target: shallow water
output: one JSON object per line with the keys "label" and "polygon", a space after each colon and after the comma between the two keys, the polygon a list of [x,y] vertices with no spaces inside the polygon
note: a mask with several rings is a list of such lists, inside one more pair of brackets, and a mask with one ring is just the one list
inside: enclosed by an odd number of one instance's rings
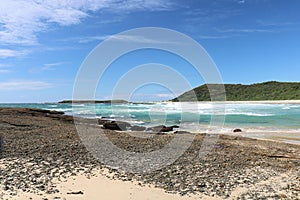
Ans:
{"label": "shallow water", "polygon": [[[203,102],[199,103],[179,103],[181,102],[173,103],[161,102],[163,103],[131,104],[117,104],[113,105],[107,104],[75,104],[72,108],[72,104],[58,104],[54,103],[36,104],[0,104],[0,107],[18,107],[37,108],[54,110],[58,111],[62,111],[69,115],[91,118],[96,117],[108,117],[130,122],[130,123],[148,126],[163,124],[171,125],[178,124],[182,130],[187,130],[193,132],[203,132],[230,133],[235,128],[239,128],[243,129],[243,134],[254,135],[255,132],[260,133],[259,136],[263,137],[263,133],[269,135],[265,137],[273,137],[271,133],[285,132],[285,134],[292,133],[295,140],[299,140],[300,130],[300,104],[291,104],[287,103],[277,104],[260,103],[262,104],[250,103],[232,103],[228,104],[220,103]],[[287,137],[281,134],[278,138]]]}

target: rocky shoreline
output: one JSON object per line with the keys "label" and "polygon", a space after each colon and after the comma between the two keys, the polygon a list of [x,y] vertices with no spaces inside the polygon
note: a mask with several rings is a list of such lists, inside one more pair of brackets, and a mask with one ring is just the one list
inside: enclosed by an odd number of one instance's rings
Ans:
{"label": "rocky shoreline", "polygon": [[[184,195],[195,193],[202,193],[214,197],[233,199],[300,199],[300,146],[282,143],[222,135],[206,157],[199,158],[199,153],[205,134],[197,134],[189,149],[172,164],[159,170],[143,174],[120,172],[114,169],[108,169],[115,174],[113,178],[127,181],[136,180],[142,184],[151,184],[170,192],[175,192]],[[1,188],[0,197],[4,194],[17,195],[18,190],[41,194],[41,198],[47,193],[57,194],[57,199],[63,199],[59,194],[55,181],[77,174],[84,174],[91,176],[93,170],[97,168],[104,169],[109,168],[94,158],[82,143],[76,131],[72,117],[64,116],[62,112],[47,111],[35,109],[7,108],[0,108],[0,133],[2,141],[0,159],[0,182]],[[82,123],[96,130],[103,131],[112,143],[125,150],[137,152],[147,152],[156,150],[164,146],[172,139],[174,134],[158,135],[152,138],[146,137],[146,132],[136,132],[135,134],[141,135],[145,134],[145,137],[134,137],[126,132],[118,132],[110,130],[104,130],[97,124],[89,125],[89,120],[81,119]]]}

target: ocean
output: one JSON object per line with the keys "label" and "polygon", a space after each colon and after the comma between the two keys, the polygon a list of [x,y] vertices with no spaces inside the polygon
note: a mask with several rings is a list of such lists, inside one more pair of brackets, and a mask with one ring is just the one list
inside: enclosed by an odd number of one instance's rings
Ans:
{"label": "ocean", "polygon": [[161,102],[157,103],[140,103],[118,104],[76,104],[72,106],[72,104],[45,103],[21,104],[0,104],[0,107],[15,107],[36,108],[53,110],[66,112],[64,114],[88,118],[100,117],[112,118],[118,120],[127,121],[133,124],[147,126],[147,127],[164,124],[169,125],[179,125],[181,130],[186,130],[191,132],[230,133],[236,128],[240,128],[243,132],[238,134],[247,136],[274,139],[300,141],[300,104],[295,104],[283,103],[279,104],[267,103],[222,103],[200,102],[201,103],[187,102],[183,103],[177,102]]}

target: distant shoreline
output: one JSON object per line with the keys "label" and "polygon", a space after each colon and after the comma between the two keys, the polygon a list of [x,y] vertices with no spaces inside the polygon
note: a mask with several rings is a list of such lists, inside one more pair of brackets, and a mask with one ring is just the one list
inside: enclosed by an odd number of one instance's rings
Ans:
{"label": "distant shoreline", "polygon": [[[214,101],[212,102],[214,103],[218,103],[235,104],[300,104],[300,100],[263,100],[259,101]],[[200,101],[203,102],[211,102],[213,101]]]}
{"label": "distant shoreline", "polygon": [[[183,101],[180,103],[215,103],[234,104],[300,104],[300,100],[259,100],[257,101]],[[72,103],[77,104],[86,104],[90,103],[101,104],[105,103],[112,104],[127,104],[125,103],[132,104],[145,104],[154,103],[152,104],[159,103],[179,103],[177,102],[167,101],[147,102],[129,102],[125,100],[81,100],[73,100],[75,101],[69,100],[63,100],[65,101],[56,102],[54,103],[64,104],[68,103],[68,104]]]}

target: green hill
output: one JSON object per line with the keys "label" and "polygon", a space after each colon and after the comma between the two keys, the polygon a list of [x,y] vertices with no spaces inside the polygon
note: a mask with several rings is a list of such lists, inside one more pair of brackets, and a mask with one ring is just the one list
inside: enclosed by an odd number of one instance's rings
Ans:
{"label": "green hill", "polygon": [[[300,100],[300,83],[286,82],[281,82],[272,81],[268,82],[260,83],[248,85],[236,84],[224,84],[226,93],[226,101],[248,101],[271,100]],[[209,90],[208,92],[208,87],[211,88],[211,93],[215,96],[214,100],[224,100],[224,98],[222,99],[224,93],[222,89],[224,85],[212,84],[207,84],[200,86],[193,89],[184,93],[176,98],[170,101],[209,101],[211,100]],[[195,99],[194,93],[197,97]]]}

